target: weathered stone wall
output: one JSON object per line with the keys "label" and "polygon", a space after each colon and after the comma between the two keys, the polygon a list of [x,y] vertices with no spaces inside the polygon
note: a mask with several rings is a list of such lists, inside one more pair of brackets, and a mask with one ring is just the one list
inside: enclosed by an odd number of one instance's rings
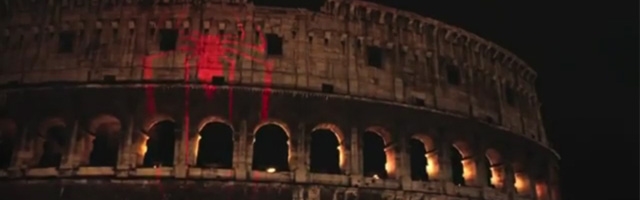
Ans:
{"label": "weathered stone wall", "polygon": [[[186,1],[144,6],[138,1],[101,1],[78,2],[71,1],[31,4],[19,1],[22,9],[11,10],[0,23],[4,33],[0,58],[0,83],[23,84],[54,82],[102,82],[110,75],[117,81],[144,81],[143,57],[162,53],[159,47],[160,29],[176,29],[181,33],[188,32],[236,34],[239,30],[235,23],[242,22],[247,38],[241,43],[252,44],[259,40],[256,33],[258,25],[265,34],[275,34],[283,38],[283,55],[269,56],[249,52],[247,48],[232,46],[260,60],[264,59],[273,63],[272,87],[320,91],[323,84],[332,85],[335,93],[413,104],[417,101],[424,102],[424,106],[470,116],[479,120],[499,125],[548,146],[539,115],[539,107],[534,86],[535,73],[513,54],[468,32],[425,17],[362,1],[328,1],[321,12],[287,8],[263,7],[242,3],[225,3],[206,1],[202,4]],[[151,62],[153,70],[152,81],[184,80],[184,61],[189,51],[169,51]],[[241,56],[230,56],[238,63],[235,69],[224,68],[226,80],[231,83],[247,85],[263,85],[266,66]],[[369,66],[367,62],[367,50],[369,46],[382,48],[382,69]],[[58,53],[62,33],[74,33],[72,52]],[[460,82],[457,86],[447,82],[447,71],[450,67],[458,70]],[[183,37],[176,42],[178,47],[194,45]],[[198,70],[191,69],[189,77],[197,77]],[[506,88],[513,90],[512,97],[505,97]],[[507,98],[515,99],[514,104],[504,103]]]}
{"label": "weathered stone wall", "polygon": [[[0,169],[0,187],[21,200],[56,195],[64,199],[76,199],[83,194],[100,194],[100,198],[184,199],[187,190],[206,195],[254,199],[245,192],[260,182],[273,193],[255,192],[259,199],[540,199],[557,198],[556,157],[547,140],[542,126],[534,83],[536,75],[525,63],[506,50],[473,34],[426,17],[362,1],[329,0],[319,12],[300,9],[258,6],[242,1],[171,1],[126,1],[46,1],[33,4],[29,1],[8,1],[0,7],[0,85],[0,136],[10,133],[16,136],[15,150],[9,169]],[[203,80],[192,59],[186,75],[185,60],[193,51],[160,51],[161,29],[176,29],[179,33],[237,34],[242,30],[246,32],[245,44],[257,44],[262,34],[274,34],[282,38],[283,55],[268,55],[249,51],[246,46],[230,46],[253,57],[229,56],[237,66],[223,65],[225,85],[217,89],[212,100],[208,100],[203,89],[211,79]],[[266,120],[284,124],[290,134],[290,171],[271,174],[251,169],[253,130],[266,121],[260,118],[262,88],[267,85],[273,88]],[[224,118],[234,129],[233,169],[210,169],[193,166],[197,156],[191,153],[198,127],[209,117]],[[347,167],[338,175],[308,173],[309,134],[318,124],[333,124],[343,133]],[[173,119],[181,128],[175,144],[174,167],[139,168],[137,146],[148,125],[160,119]],[[105,115],[120,122],[118,163],[115,167],[85,167],[91,124]],[[361,132],[374,127],[388,133],[388,156],[394,167],[391,178],[381,180],[362,176]],[[439,169],[429,182],[414,181],[410,178],[407,139],[421,135],[432,140]],[[66,126],[69,142],[59,168],[35,168],[43,141],[42,131],[52,123]],[[455,186],[452,182],[448,147],[453,144],[465,155],[471,175],[468,186]],[[500,153],[503,188],[491,189],[482,180],[488,175],[482,170],[485,154],[490,148]],[[167,178],[166,189],[171,196],[160,197],[150,185],[132,179]],[[148,101],[143,84],[154,83],[156,115],[147,111]],[[380,68],[369,65],[367,47],[380,47],[382,60]],[[72,34],[72,52],[60,52],[61,35]],[[516,175],[528,178],[525,192],[516,192]],[[204,191],[211,179],[234,180],[229,183],[211,183],[215,189]],[[194,45],[184,35],[177,42],[177,48]],[[223,192],[225,185],[237,185],[230,196]],[[154,59],[145,70],[145,58],[164,53]],[[233,88],[233,105],[230,109],[229,88]],[[457,72],[459,81],[450,80],[452,70]],[[184,91],[187,85],[193,88],[187,99]],[[326,85],[333,86],[333,91],[322,91]],[[264,65],[265,61],[274,65],[272,71]],[[153,69],[153,73],[147,78],[144,71]],[[130,197],[113,196],[130,192]],[[184,107],[185,99],[189,100],[189,110]],[[96,180],[90,177],[117,177]],[[85,178],[92,184],[80,185]],[[98,191],[102,186],[111,192]],[[538,190],[537,183],[547,187]],[[74,182],[61,179],[81,179]]]}

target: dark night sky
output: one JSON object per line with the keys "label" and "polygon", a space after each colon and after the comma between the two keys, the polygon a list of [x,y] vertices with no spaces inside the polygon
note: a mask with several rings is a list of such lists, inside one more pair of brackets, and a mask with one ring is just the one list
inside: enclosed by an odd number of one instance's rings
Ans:
{"label": "dark night sky", "polygon": [[532,1],[458,0],[424,1],[423,5],[396,0],[377,0],[377,2],[429,16],[473,32],[510,50],[530,64],[538,73],[537,90],[543,104],[543,115],[548,135],[561,155],[561,181],[564,199],[638,199],[639,156],[638,107],[638,56],[639,32],[638,1],[617,1],[629,4],[606,4],[602,1]]}

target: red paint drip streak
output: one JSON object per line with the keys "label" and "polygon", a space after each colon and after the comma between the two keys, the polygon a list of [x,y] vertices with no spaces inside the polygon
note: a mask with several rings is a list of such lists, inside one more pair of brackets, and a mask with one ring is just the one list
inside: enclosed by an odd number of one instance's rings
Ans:
{"label": "red paint drip streak", "polygon": [[[266,44],[262,33],[260,27],[256,27],[259,34],[260,44],[258,45],[244,44],[240,43],[245,37],[244,29],[240,28],[241,33],[239,41],[234,41],[232,36],[225,35],[215,36],[202,36],[194,38],[186,37],[196,43],[196,49],[181,48],[181,50],[194,51],[200,56],[196,65],[198,72],[198,78],[201,80],[212,75],[218,76],[223,74],[222,65],[217,59],[225,59],[229,64],[229,81],[233,82],[235,78],[235,61],[226,57],[225,52],[230,52],[255,62],[263,64],[265,68],[264,85],[261,102],[261,119],[265,120],[268,118],[269,104],[271,89],[273,65],[265,59],[263,62],[251,56],[249,56],[235,49],[226,47],[224,45],[233,45],[239,48],[242,47],[262,53],[266,53]],[[186,126],[185,145],[185,159],[188,164],[189,152],[189,112],[190,86],[185,87],[185,114],[184,118]],[[143,68],[145,80],[151,80],[153,74],[152,63],[153,59],[165,55],[165,53],[155,55],[151,55],[143,58]],[[155,97],[152,85],[145,85],[145,89],[147,98],[147,110],[149,114],[156,114]],[[212,100],[214,91],[217,88],[213,85],[205,85],[205,95],[208,100]],[[233,90],[229,86],[229,119],[232,120],[233,106]],[[184,62],[185,70],[185,82],[189,84],[189,79],[190,69],[189,65],[190,57],[186,57]],[[157,169],[157,176],[159,180],[161,169]],[[254,173],[254,178],[258,179],[258,175]],[[254,190],[259,189],[254,186]]]}

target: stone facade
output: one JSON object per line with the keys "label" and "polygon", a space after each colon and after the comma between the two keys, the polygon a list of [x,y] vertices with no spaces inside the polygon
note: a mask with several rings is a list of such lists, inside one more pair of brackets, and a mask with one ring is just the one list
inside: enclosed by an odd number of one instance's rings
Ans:
{"label": "stone facade", "polygon": [[[3,33],[0,43],[0,135],[4,145],[10,144],[11,154],[7,167],[0,170],[0,189],[16,199],[37,199],[55,196],[65,199],[83,199],[88,195],[106,199],[196,199],[200,198],[263,199],[522,199],[560,200],[557,176],[557,155],[551,148],[544,131],[534,84],[536,73],[512,53],[471,33],[426,17],[363,1],[329,0],[318,11],[255,5],[242,0],[222,1],[171,0],[75,1],[5,1],[0,10],[0,27]],[[228,48],[246,52],[229,57],[220,68],[223,73],[210,77],[189,58],[194,52],[181,49],[192,45],[187,33],[246,35],[239,43],[227,44]],[[287,132],[288,170],[273,173],[252,169],[254,137],[261,125],[276,124]],[[199,132],[203,126],[213,121],[228,124],[232,130],[232,168],[223,168],[197,166]],[[340,174],[311,173],[309,162],[311,133],[318,129],[328,129],[337,135],[340,154]],[[143,166],[146,149],[145,142],[156,123],[169,120],[177,125],[172,166]],[[363,135],[365,131],[376,132],[384,141],[386,178],[369,177],[363,171]],[[112,127],[117,143],[117,162],[112,166],[91,166],[89,159],[98,126]],[[413,137],[425,144],[429,181],[412,179],[408,142]],[[62,127],[61,158],[55,167],[38,167],[47,151],[46,147],[50,127]],[[451,153],[462,155],[464,185],[453,184]],[[265,52],[250,52],[250,45],[260,43],[265,34],[268,47]],[[178,31],[179,37],[166,49],[166,30]],[[153,88],[153,101],[149,100],[148,88]],[[154,112],[149,112],[149,104],[153,104]],[[152,60],[144,59],[163,54]],[[458,152],[450,151],[452,144]]]}

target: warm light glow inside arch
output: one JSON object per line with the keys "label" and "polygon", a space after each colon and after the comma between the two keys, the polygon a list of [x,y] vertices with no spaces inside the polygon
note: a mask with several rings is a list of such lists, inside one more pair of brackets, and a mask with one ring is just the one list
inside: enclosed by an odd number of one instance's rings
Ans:
{"label": "warm light glow inside arch", "polygon": [[514,182],[514,186],[518,194],[523,196],[530,195],[531,191],[530,192],[531,185],[529,177],[524,171],[524,167],[519,163],[514,163],[513,165],[514,173],[514,177],[515,181]]}
{"label": "warm light glow inside arch", "polygon": [[394,146],[392,138],[390,134],[387,130],[383,128],[378,126],[374,126],[374,127],[367,128],[365,132],[371,132],[379,135],[383,139],[385,147],[384,151],[385,153],[386,161],[385,165],[385,169],[389,177],[394,177],[396,172],[396,166],[395,153]]}
{"label": "warm light glow inside arch", "polygon": [[503,188],[504,184],[504,167],[502,163],[502,159],[501,155],[497,150],[490,148],[488,150],[487,148],[485,155],[487,159],[490,163],[491,178],[490,180],[492,184],[493,185],[497,188],[499,189]]}
{"label": "warm light glow inside arch", "polygon": [[292,153],[291,143],[290,145],[291,139],[290,130],[287,125],[283,122],[279,120],[272,119],[270,120],[265,120],[259,123],[255,127],[253,131],[253,138],[252,145],[255,143],[256,139],[256,135],[260,129],[261,128],[267,125],[275,125],[281,128],[285,133],[287,137],[288,155],[287,159],[289,167],[293,166],[292,165]]}
{"label": "warm light glow inside arch", "polygon": [[175,120],[171,117],[167,115],[162,114],[158,114],[149,117],[143,121],[142,129],[137,140],[136,144],[136,148],[138,156],[137,164],[142,165],[148,148],[146,144],[146,143],[151,136],[149,132],[150,132],[153,127],[158,123],[165,121],[169,121],[175,123]]}
{"label": "warm light glow inside arch", "polygon": [[476,164],[474,159],[473,158],[473,154],[470,147],[466,142],[459,140],[452,144],[454,148],[458,150],[462,157],[463,173],[463,177],[466,183],[472,183],[475,181],[476,175]]}
{"label": "warm light glow inside arch", "polygon": [[548,188],[547,184],[543,181],[538,181],[537,183],[536,181],[535,187],[537,200],[548,200],[549,198]]}
{"label": "warm light glow inside arch", "polygon": [[338,141],[339,160],[339,164],[340,168],[343,172],[346,171],[347,167],[346,162],[346,151],[344,143],[343,145],[344,139],[344,135],[343,133],[336,125],[328,123],[323,123],[318,125],[312,129],[312,133],[318,130],[326,130],[330,131],[335,134],[336,137]]}
{"label": "warm light glow inside arch", "polygon": [[424,148],[426,152],[425,156],[427,160],[427,164],[426,169],[427,174],[430,179],[437,179],[439,172],[440,166],[435,144],[432,138],[425,134],[416,134],[411,137],[420,141],[424,144]]}

